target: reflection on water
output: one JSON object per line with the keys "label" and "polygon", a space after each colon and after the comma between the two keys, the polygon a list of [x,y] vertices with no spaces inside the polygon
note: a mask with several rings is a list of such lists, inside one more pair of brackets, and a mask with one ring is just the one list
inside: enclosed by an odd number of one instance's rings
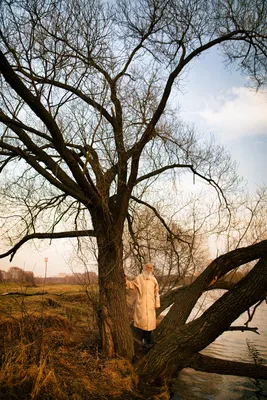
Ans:
{"label": "reflection on water", "polygon": [[[267,381],[263,380],[232,376],[198,372],[188,368],[180,372],[177,381],[172,389],[174,393],[172,400],[193,400],[198,399],[205,400],[260,400],[267,399]],[[253,319],[249,326],[258,328],[259,335],[248,331],[242,332],[238,331],[232,332],[226,332],[218,338],[201,353],[207,355],[230,360],[237,361],[267,364],[267,305],[264,303],[259,306]],[[243,325],[247,320],[247,314],[245,313],[238,318],[233,325]],[[210,299],[206,299],[206,303],[210,303]],[[191,319],[195,316],[191,315]]]}
{"label": "reflection on water", "polygon": [[184,369],[179,375],[178,380],[173,389],[175,393],[172,399],[177,400],[205,400],[203,399],[212,400],[247,400],[245,399],[256,400],[267,399],[267,385],[265,381],[252,379],[247,378],[213,374],[207,374],[188,369]]}

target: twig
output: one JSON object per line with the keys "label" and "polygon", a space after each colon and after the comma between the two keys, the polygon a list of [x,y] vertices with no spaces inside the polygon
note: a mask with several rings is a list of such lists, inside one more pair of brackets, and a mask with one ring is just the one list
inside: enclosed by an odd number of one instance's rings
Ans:
{"label": "twig", "polygon": [[252,331],[259,335],[260,335],[260,333],[256,331],[259,329],[256,327],[239,326],[232,326],[234,327],[230,327],[226,330],[229,331]]}

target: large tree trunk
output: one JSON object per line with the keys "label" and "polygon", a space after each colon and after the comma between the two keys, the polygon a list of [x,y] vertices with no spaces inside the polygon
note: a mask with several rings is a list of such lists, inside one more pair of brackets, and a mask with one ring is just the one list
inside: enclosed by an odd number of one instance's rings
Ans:
{"label": "large tree trunk", "polygon": [[110,357],[116,354],[131,360],[134,354],[134,349],[133,340],[130,327],[126,299],[126,293],[123,266],[123,255],[122,232],[114,226],[98,219],[94,224],[97,232],[98,254],[99,286],[100,293],[99,304],[99,312],[101,331],[102,348],[104,355]]}

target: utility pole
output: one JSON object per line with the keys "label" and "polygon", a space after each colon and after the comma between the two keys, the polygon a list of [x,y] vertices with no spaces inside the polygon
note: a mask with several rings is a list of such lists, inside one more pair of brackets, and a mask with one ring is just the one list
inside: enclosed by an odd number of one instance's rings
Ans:
{"label": "utility pole", "polygon": [[45,260],[45,280],[47,276],[47,269],[48,257],[45,257],[44,262]]}

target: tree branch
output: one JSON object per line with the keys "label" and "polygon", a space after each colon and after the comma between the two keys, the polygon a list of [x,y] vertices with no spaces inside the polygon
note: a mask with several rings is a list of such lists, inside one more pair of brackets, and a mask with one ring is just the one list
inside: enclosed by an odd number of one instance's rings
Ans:
{"label": "tree branch", "polygon": [[142,176],[136,180],[136,185],[141,182],[152,177],[160,174],[166,171],[167,170],[177,168],[187,168],[191,169],[195,174],[196,172],[192,170],[193,166],[190,164],[171,164],[158,169],[147,174]]}
{"label": "tree branch", "polygon": [[243,332],[246,331],[250,331],[254,332],[259,335],[260,335],[258,331],[257,333],[258,327],[254,327],[240,326],[231,326],[226,330],[229,331],[239,331]]}
{"label": "tree branch", "polygon": [[207,291],[219,289],[227,290],[231,290],[234,287],[235,283],[231,282],[221,279],[215,283],[207,288]]}
{"label": "tree branch", "polygon": [[160,296],[160,301],[161,307],[156,310],[156,314],[157,316],[159,315],[167,308],[176,301],[177,297],[183,292],[183,294],[186,290],[188,286],[182,286],[184,287],[177,288],[169,291]]}
{"label": "tree branch", "polygon": [[204,355],[199,353],[195,357],[190,363],[188,367],[192,368],[198,371],[228,375],[243,376],[252,378],[263,379],[267,379],[267,366],[256,364],[252,364],[227,360],[214,358],[209,356]]}
{"label": "tree branch", "polygon": [[17,69],[24,75],[29,78],[41,84],[49,84],[55,87],[57,87],[72,93],[74,94],[81,99],[87,104],[91,106],[95,109],[100,112],[111,125],[114,126],[114,119],[102,105],[83,93],[82,91],[77,88],[62,82],[53,79],[49,79],[44,77],[38,77],[37,75],[29,74],[21,68]]}
{"label": "tree branch", "polygon": [[[157,329],[157,333],[160,337],[167,328],[168,330],[168,325],[172,320],[171,324],[180,326],[185,323],[197,301],[203,292],[214,287],[213,285],[224,275],[228,272],[242,265],[265,256],[267,253],[267,239],[256,244],[242,248],[236,249],[217,258],[193,281],[191,285],[187,286],[185,290],[177,291],[175,295],[175,302],[162,322]],[[182,303],[184,307],[180,307]]]}
{"label": "tree branch", "polygon": [[55,121],[49,113],[41,103],[38,97],[33,95],[31,92],[24,84],[14,71],[6,58],[0,49],[0,69],[5,79],[8,83],[15,91],[28,105],[33,111],[42,121],[45,125],[57,143],[57,146],[60,154],[62,152],[62,148],[64,148],[64,143],[63,138],[57,125]]}
{"label": "tree branch", "polygon": [[[186,291],[190,285],[185,286],[173,289],[161,295],[160,300],[161,306],[156,311],[156,315],[158,316],[159,315],[166,309],[174,303],[175,303],[177,299],[180,294],[186,292]],[[220,280],[213,285],[207,288],[207,291],[209,291],[217,289],[230,290],[234,287],[234,283]]]}
{"label": "tree branch", "polygon": [[12,248],[6,252],[2,254],[0,254],[0,259],[8,256],[11,255],[10,259],[10,263],[11,262],[15,254],[20,247],[25,243],[30,240],[35,239],[58,239],[62,238],[83,237],[96,237],[96,234],[94,230],[84,230],[80,231],[70,231],[64,232],[42,233],[35,233],[27,235],[22,239]]}
{"label": "tree branch", "polygon": [[14,119],[9,118],[6,114],[3,113],[1,109],[0,110],[0,122],[2,122],[6,125],[11,127],[13,126],[18,127],[24,130],[35,134],[41,137],[50,142],[51,142],[51,137],[27,125],[26,125],[23,123]]}
{"label": "tree branch", "polygon": [[228,207],[228,203],[226,198],[222,190],[218,184],[212,178],[208,178],[200,173],[194,168],[192,164],[171,164],[151,172],[138,178],[135,183],[135,185],[136,185],[144,180],[148,179],[152,177],[160,174],[168,170],[176,168],[189,168],[193,173],[193,174],[198,176],[202,179],[206,181],[213,187],[216,189],[217,193],[221,195],[227,207]]}
{"label": "tree branch", "polygon": [[133,247],[135,250],[136,251],[135,256],[137,259],[140,265],[142,265],[145,263],[144,256],[141,254],[140,249],[140,248],[136,239],[135,234],[133,230],[132,221],[132,216],[128,213],[127,215],[128,229],[133,242]]}
{"label": "tree branch", "polygon": [[[21,157],[42,176],[53,185],[62,191],[79,200],[86,204],[87,204],[89,199],[84,194],[79,187],[76,182],[72,180],[70,176],[55,162],[51,156],[44,151],[41,147],[37,146],[23,130],[17,126],[10,126],[10,127],[20,140],[26,147],[26,149],[32,152],[26,151],[20,146],[14,147],[7,143],[3,140],[0,140],[1,147],[11,151]],[[45,164],[47,168],[45,168],[41,165],[40,160]],[[50,170],[53,174],[53,175],[49,172]],[[95,193],[93,191],[93,196]]]}
{"label": "tree branch", "polygon": [[176,79],[185,66],[193,60],[196,57],[205,51],[213,47],[218,44],[231,40],[237,35],[241,34],[246,32],[242,30],[235,30],[217,38],[199,47],[194,50],[185,58],[181,58],[178,64],[170,74],[166,83],[161,99],[155,112],[148,126],[138,144],[142,149],[145,145],[150,139],[155,127],[164,111],[171,92],[172,87]]}
{"label": "tree branch", "polygon": [[45,125],[51,134],[53,141],[54,147],[65,161],[72,173],[81,189],[82,189],[87,196],[91,196],[95,201],[99,200],[92,189],[78,165],[72,153],[67,148],[60,130],[56,122],[51,115],[42,104],[37,96],[34,96],[31,92],[13,70],[7,59],[0,49],[0,70],[7,82],[15,91],[28,105],[32,110],[41,120]]}
{"label": "tree branch", "polygon": [[151,209],[171,236],[184,243],[190,246],[190,243],[189,243],[182,239],[171,231],[167,224],[161,216],[156,209],[156,208],[145,202],[139,199],[134,196],[130,196],[130,198],[137,202],[137,203],[142,204]]}

